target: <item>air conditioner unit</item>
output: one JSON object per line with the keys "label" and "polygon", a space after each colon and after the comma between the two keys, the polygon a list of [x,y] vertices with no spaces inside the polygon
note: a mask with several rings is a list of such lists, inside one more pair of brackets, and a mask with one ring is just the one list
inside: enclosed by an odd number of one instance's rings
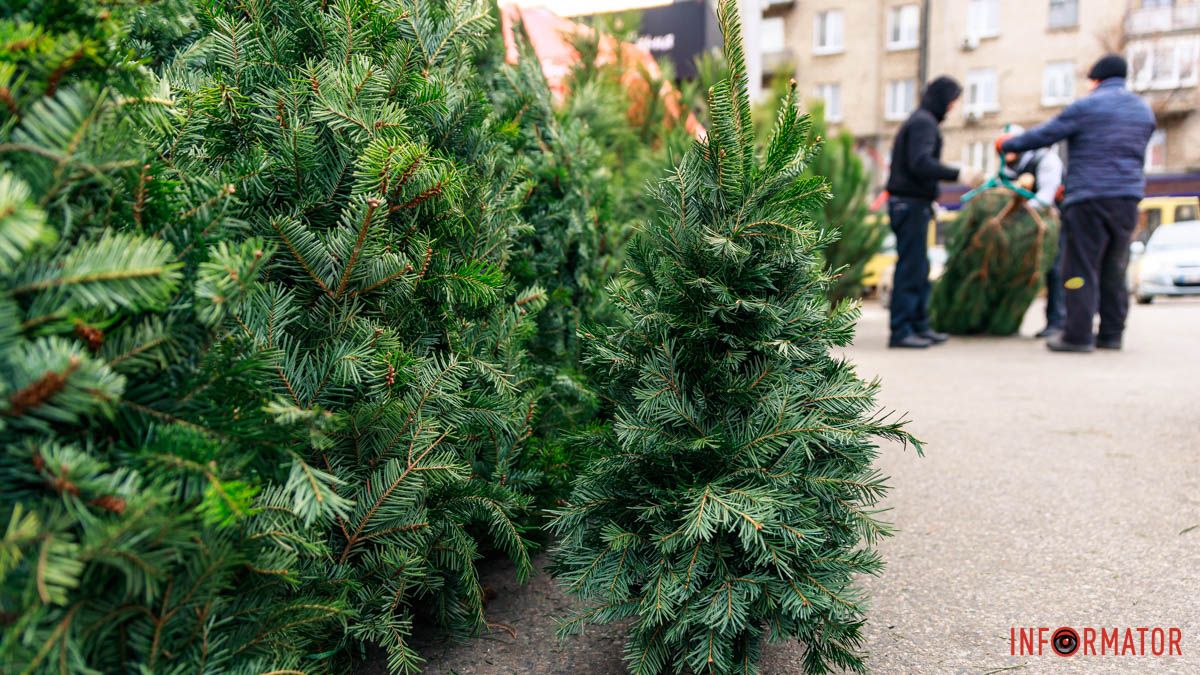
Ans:
{"label": "air conditioner unit", "polygon": [[966,35],[961,42],[961,49],[964,51],[972,51],[979,47],[980,41],[978,37],[974,35]]}

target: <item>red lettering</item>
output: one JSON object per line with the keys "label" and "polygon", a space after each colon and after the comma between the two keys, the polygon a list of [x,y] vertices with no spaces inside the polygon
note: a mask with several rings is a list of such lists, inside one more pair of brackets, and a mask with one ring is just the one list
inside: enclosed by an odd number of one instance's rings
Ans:
{"label": "red lettering", "polygon": [[1038,627],[1038,649],[1037,653],[1039,656],[1043,654],[1043,646],[1047,644],[1047,640],[1044,634],[1050,630],[1046,627]]}
{"label": "red lettering", "polygon": [[1010,628],[1010,655],[1016,655],[1016,630],[1015,626]]}
{"label": "red lettering", "polygon": [[1183,655],[1180,648],[1181,634],[1181,630],[1176,627],[1171,627],[1168,632],[1168,645],[1169,643],[1168,655]]}
{"label": "red lettering", "polygon": [[1145,634],[1149,629],[1146,627],[1139,627],[1136,629],[1139,634],[1140,644],[1140,648],[1137,655],[1141,656],[1145,656]]}
{"label": "red lettering", "polygon": [[1151,633],[1151,648],[1153,656],[1162,656],[1164,651],[1165,636],[1162,628],[1155,627]]}
{"label": "red lettering", "polygon": [[1135,649],[1133,639],[1133,633],[1131,629],[1126,628],[1125,631],[1121,649],[1121,656],[1128,655],[1135,652]]}
{"label": "red lettering", "polygon": [[1020,629],[1020,653],[1023,655],[1032,655],[1034,651],[1033,644],[1033,632],[1032,628],[1028,629],[1028,630],[1024,627]]}
{"label": "red lettering", "polygon": [[1094,628],[1088,627],[1083,629],[1082,644],[1082,655],[1096,655],[1095,644],[1096,633]]}
{"label": "red lettering", "polygon": [[1106,629],[1101,628],[1101,655],[1106,655],[1109,649],[1114,656],[1118,651],[1118,629],[1114,628],[1110,635]]}

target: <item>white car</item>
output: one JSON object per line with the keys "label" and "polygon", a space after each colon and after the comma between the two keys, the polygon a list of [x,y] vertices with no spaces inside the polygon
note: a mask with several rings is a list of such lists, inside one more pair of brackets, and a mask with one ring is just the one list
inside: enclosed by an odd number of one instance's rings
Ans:
{"label": "white car", "polygon": [[1138,303],[1149,304],[1158,296],[1173,296],[1200,295],[1200,221],[1185,221],[1158,228],[1144,246],[1139,242],[1132,243],[1131,249],[1136,259],[1132,291]]}

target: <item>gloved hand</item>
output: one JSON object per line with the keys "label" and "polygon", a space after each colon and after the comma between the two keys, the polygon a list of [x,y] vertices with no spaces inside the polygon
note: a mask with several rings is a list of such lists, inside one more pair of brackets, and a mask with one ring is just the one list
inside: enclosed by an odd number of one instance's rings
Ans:
{"label": "gloved hand", "polygon": [[998,154],[1003,153],[1002,147],[1003,143],[1010,139],[1014,137],[1014,135],[1009,133],[1005,133],[996,138],[994,145],[995,149]]}
{"label": "gloved hand", "polygon": [[983,173],[971,167],[962,167],[959,172],[959,181],[966,185],[971,189],[975,189],[984,183],[985,177]]}

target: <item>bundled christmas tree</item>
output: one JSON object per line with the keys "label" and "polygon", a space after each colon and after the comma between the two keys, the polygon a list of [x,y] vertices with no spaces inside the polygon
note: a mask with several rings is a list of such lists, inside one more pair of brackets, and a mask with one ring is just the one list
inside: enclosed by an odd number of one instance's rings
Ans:
{"label": "bundled christmas tree", "polygon": [[490,3],[371,0],[288,0],[210,4],[202,18],[211,35],[171,70],[180,97],[174,156],[196,174],[210,173],[235,188],[245,228],[277,250],[264,272],[268,280],[244,307],[225,310],[231,341],[266,362],[271,376],[263,385],[279,419],[320,422],[306,441],[292,450],[337,480],[336,496],[354,504],[322,537],[332,555],[308,570],[314,588],[344,589],[355,612],[347,640],[331,634],[331,653],[348,644],[374,642],[386,647],[393,672],[415,672],[420,660],[407,642],[415,620],[431,620],[460,635],[483,627],[482,594],[474,564],[483,546],[496,546],[513,558],[521,575],[529,569],[526,543],[514,520],[529,502],[524,490],[540,481],[519,463],[534,411],[523,344],[535,327],[530,319],[546,300],[540,287],[514,288],[506,274],[516,236],[528,230],[518,213],[532,184],[506,143],[513,129],[493,116],[474,63],[495,29]]}
{"label": "bundled christmas tree", "polygon": [[1045,273],[1054,260],[1058,237],[1058,217],[1049,210],[1036,210],[1021,197],[1004,188],[983,193],[967,203],[955,220],[947,239],[948,260],[944,271],[933,290],[930,306],[931,319],[938,330],[956,334],[973,334],[1012,335],[1018,331],[1025,314],[1040,289]]}
{"label": "bundled christmas tree", "polygon": [[265,409],[270,363],[238,353],[226,338],[219,316],[261,292],[258,280],[273,251],[264,241],[245,237],[244,223],[232,215],[236,191],[225,183],[181,172],[161,132],[186,114],[148,69],[186,41],[196,25],[185,4],[30,3],[0,19],[0,406],[0,672],[260,671],[300,666],[307,643],[350,612],[338,596],[305,590],[302,569],[324,553],[322,542],[306,536],[312,526],[329,526],[349,505],[331,491],[335,479],[307,465],[290,450],[305,428],[273,424]]}
{"label": "bundled christmas tree", "polygon": [[805,175],[812,155],[808,121],[789,92],[766,150],[756,152],[735,2],[727,0],[718,7],[731,75],[709,93],[713,118],[706,142],[697,142],[656,190],[658,216],[647,223],[629,252],[629,267],[611,289],[625,320],[620,326],[588,333],[589,361],[617,409],[611,426],[585,440],[603,451],[577,480],[568,505],[559,511],[552,530],[560,537],[553,571],[567,590],[585,599],[586,607],[563,628],[567,634],[590,622],[631,621],[624,655],[632,672],[755,673],[763,642],[797,638],[806,645],[805,669],[817,673],[840,667],[862,669],[863,610],[854,575],[877,572],[883,564],[870,545],[889,528],[875,516],[885,485],[873,467],[877,439],[912,441],[901,424],[875,413],[875,385],[858,379],[851,364],[830,354],[830,349],[850,342],[856,313],[849,305],[830,308],[826,293],[833,279],[822,269],[821,250],[829,238],[812,220],[829,194],[823,179]]}
{"label": "bundled christmas tree", "polygon": [[813,159],[809,167],[810,175],[826,177],[832,194],[818,215],[818,223],[836,232],[838,237],[825,247],[824,254],[828,269],[835,274],[835,280],[828,291],[833,304],[845,299],[861,297],[863,290],[863,277],[867,263],[880,250],[886,230],[877,220],[870,218],[869,205],[872,178],[855,150],[854,136],[844,129],[832,138],[827,138],[823,104],[817,103],[810,107],[813,118],[812,138],[816,141],[822,139],[820,151]]}

